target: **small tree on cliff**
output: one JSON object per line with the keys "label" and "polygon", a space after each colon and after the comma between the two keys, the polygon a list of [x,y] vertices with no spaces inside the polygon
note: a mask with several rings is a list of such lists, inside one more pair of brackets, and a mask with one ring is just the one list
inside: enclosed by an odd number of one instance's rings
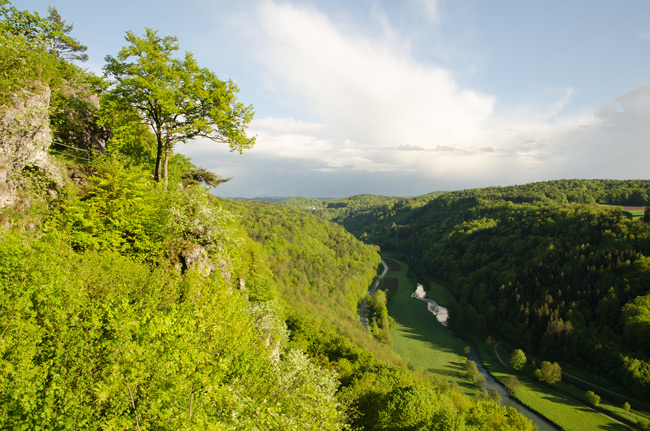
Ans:
{"label": "small tree on cliff", "polygon": [[124,38],[131,44],[121,49],[116,58],[107,55],[104,69],[106,76],[114,78],[108,97],[114,103],[121,104],[127,109],[135,110],[143,123],[151,127],[157,142],[157,149],[154,179],[167,181],[167,164],[174,146],[177,142],[185,142],[200,137],[228,144],[231,150],[240,152],[254,145],[255,139],[247,137],[246,130],[253,116],[252,106],[245,106],[236,100],[237,86],[231,81],[222,81],[210,70],[199,67],[192,53],[186,53],[183,59],[174,58],[172,54],[178,49],[177,39],[173,37],[159,37],[157,31],[147,28],[144,37],[139,37],[129,30]]}
{"label": "small tree on cliff", "polygon": [[88,48],[69,35],[73,28],[73,24],[66,24],[55,7],[48,7],[48,15],[46,19],[40,17],[37,12],[22,11],[13,6],[9,0],[0,0],[0,30],[14,35],[21,36],[43,47],[50,53],[65,60],[72,60],[87,61],[88,56],[85,52]]}

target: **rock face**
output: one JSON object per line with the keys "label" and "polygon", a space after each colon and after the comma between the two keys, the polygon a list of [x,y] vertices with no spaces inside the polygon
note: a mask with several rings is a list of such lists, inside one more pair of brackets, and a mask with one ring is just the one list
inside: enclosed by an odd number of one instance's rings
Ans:
{"label": "rock face", "polygon": [[209,274],[215,269],[214,265],[208,256],[206,249],[198,245],[192,245],[181,253],[181,257],[183,265],[183,271],[191,267],[195,267],[199,273],[205,274]]}
{"label": "rock face", "polygon": [[90,93],[88,89],[82,91],[67,87],[62,90],[61,99],[58,103],[59,106],[54,108],[53,119],[57,127],[57,137],[63,141],[84,150],[104,152],[108,141],[112,134],[110,129],[106,126],[98,124],[96,114],[99,108],[99,99],[97,95]]}
{"label": "rock face", "polygon": [[0,208],[13,205],[18,197],[16,189],[16,175],[27,165],[33,165],[49,171],[51,167],[48,158],[47,151],[52,141],[48,112],[50,100],[50,88],[40,83],[35,83],[32,89],[14,96],[10,104],[0,108]]}

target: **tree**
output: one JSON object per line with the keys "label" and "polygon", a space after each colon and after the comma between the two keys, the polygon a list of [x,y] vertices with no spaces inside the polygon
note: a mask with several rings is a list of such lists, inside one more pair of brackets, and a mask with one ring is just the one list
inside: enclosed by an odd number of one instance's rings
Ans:
{"label": "tree", "polygon": [[88,46],[83,45],[75,39],[68,35],[74,29],[72,24],[67,25],[58,12],[55,7],[48,7],[48,14],[47,21],[49,24],[48,39],[48,48],[49,52],[66,60],[88,61],[88,56],[85,52]]}
{"label": "tree", "polygon": [[624,402],[623,407],[623,408],[625,412],[629,412],[631,410],[631,406],[628,401]]}
{"label": "tree", "polygon": [[204,184],[211,188],[217,187],[219,185],[229,181],[233,178],[229,177],[230,178],[224,178],[214,173],[203,168],[189,168],[191,169],[181,175],[181,179],[184,184],[188,185],[192,184],[197,185]]}
{"label": "tree", "polygon": [[29,40],[35,40],[40,39],[48,25],[47,21],[43,19],[36,13],[31,13],[28,11],[22,11],[13,6],[9,0],[0,0],[0,15],[2,18],[0,21],[0,28],[6,32],[24,37]]}
{"label": "tree", "polygon": [[505,386],[511,396],[512,396],[520,389],[521,385],[517,377],[513,375],[509,375],[511,376],[508,376],[505,382]]}
{"label": "tree", "polygon": [[228,144],[231,150],[240,152],[253,146],[256,139],[246,136],[246,129],[253,116],[252,106],[245,106],[235,98],[239,88],[231,81],[222,81],[210,70],[199,67],[193,55],[187,51],[183,59],[174,58],[171,54],[178,49],[177,38],[169,36],[160,37],[157,31],[147,28],[144,37],[139,37],[129,30],[125,38],[130,45],[121,49],[116,58],[106,56],[105,75],[114,79],[108,98],[137,113],[142,122],[150,126],[156,138],[157,148],[155,171],[155,180],[167,179],[167,164],[174,145],[179,142],[185,142],[200,137]]}
{"label": "tree", "polygon": [[540,369],[535,371],[535,377],[539,380],[548,384],[553,385],[561,380],[561,368],[557,362],[551,363],[547,361],[543,361]]}
{"label": "tree", "polygon": [[525,353],[520,349],[515,349],[512,354],[510,359],[509,364],[512,368],[520,372],[526,364],[527,360]]}
{"label": "tree", "polygon": [[476,362],[475,362],[471,360],[467,360],[465,363],[465,370],[467,375],[470,379],[470,380],[474,381],[476,377],[479,373]]}
{"label": "tree", "polygon": [[587,402],[591,405],[595,407],[598,407],[600,403],[600,396],[596,394],[592,391],[587,391],[585,394],[585,398]]}
{"label": "tree", "polygon": [[465,363],[465,368],[466,374],[472,383],[480,389],[484,387],[486,383],[486,379],[479,371],[476,362],[468,359]]}
{"label": "tree", "polygon": [[72,24],[67,25],[58,12],[55,7],[48,7],[48,17],[44,19],[40,17],[38,13],[18,10],[7,0],[0,0],[0,15],[2,19],[0,23],[0,28],[9,33],[21,36],[42,46],[51,54],[66,60],[74,60],[85,61],[89,58],[85,52],[88,48],[69,35],[73,28]]}

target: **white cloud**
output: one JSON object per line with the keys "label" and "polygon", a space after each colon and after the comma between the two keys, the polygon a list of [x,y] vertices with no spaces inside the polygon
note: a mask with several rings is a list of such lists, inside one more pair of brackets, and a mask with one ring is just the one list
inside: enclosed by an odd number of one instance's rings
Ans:
{"label": "white cloud", "polygon": [[335,124],[342,139],[350,138],[361,145],[383,146],[410,143],[429,147],[441,144],[461,142],[474,137],[482,122],[492,111],[494,98],[471,90],[459,88],[448,71],[433,65],[422,65],[403,54],[402,44],[383,41],[373,41],[339,31],[325,16],[311,9],[268,2],[260,10],[260,24],[266,36],[266,43],[261,47],[260,58],[273,80],[271,85],[277,92],[299,100],[311,115],[328,124]]}
{"label": "white cloud", "polygon": [[[590,124],[597,120],[590,114],[563,118],[561,113],[575,91],[571,88],[552,92],[548,105],[534,108],[525,107],[509,113],[497,113],[494,109],[496,100],[493,96],[459,86],[451,72],[435,65],[417,62],[403,49],[409,42],[397,40],[391,29],[387,28],[387,36],[373,40],[342,31],[322,13],[312,9],[268,1],[259,8],[259,23],[265,39],[258,53],[267,75],[269,87],[301,107],[306,117],[317,118],[317,122],[304,122],[291,119],[266,118],[256,122],[259,151],[270,155],[314,161],[312,169],[324,171],[412,172],[423,178],[438,179],[444,177],[458,181],[504,176],[506,170],[512,178],[538,172],[566,151],[557,139],[582,124]],[[437,2],[419,2],[420,6],[436,13]]]}
{"label": "white cloud", "polygon": [[[216,151],[221,161],[213,168],[224,176],[247,177],[247,186],[252,187],[251,175],[269,184],[256,184],[256,192],[234,192],[230,195],[295,195],[342,196],[356,193],[411,194],[425,193],[433,190],[520,183],[558,178],[639,178],[648,175],[644,165],[631,162],[650,157],[650,148],[645,139],[650,133],[650,84],[643,84],[606,105],[599,111],[587,110],[570,115],[563,113],[575,94],[574,88],[553,89],[544,94],[544,103],[520,106],[507,112],[499,111],[496,97],[459,85],[452,72],[436,65],[417,61],[410,55],[409,43],[390,27],[390,22],[381,22],[385,35],[373,39],[341,28],[324,14],[309,8],[267,1],[259,5],[255,27],[260,33],[254,36],[259,69],[263,74],[265,86],[295,118],[266,117],[254,120],[250,131],[258,136],[256,147],[243,157],[230,155],[224,147]],[[214,151],[215,145],[199,142],[186,152],[199,159],[207,159],[208,149]],[[437,2],[414,1],[437,15]],[[282,183],[283,191],[264,189]]]}
{"label": "white cloud", "polygon": [[415,2],[421,9],[428,20],[434,24],[438,24],[440,20],[438,4],[438,0],[415,0]]}

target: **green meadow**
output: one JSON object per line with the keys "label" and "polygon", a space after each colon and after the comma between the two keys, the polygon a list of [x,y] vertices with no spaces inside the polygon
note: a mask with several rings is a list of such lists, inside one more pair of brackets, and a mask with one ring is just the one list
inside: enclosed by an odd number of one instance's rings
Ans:
{"label": "green meadow", "polygon": [[[614,412],[610,409],[617,409],[623,412],[622,408],[610,405],[604,402],[600,405],[607,405],[605,413],[595,410],[584,402],[584,392],[580,391],[574,392],[575,398],[559,391],[569,384],[561,383],[556,387],[551,387],[540,383],[527,377],[520,373],[516,373],[503,367],[496,358],[492,350],[487,349],[481,341],[474,340],[484,365],[495,378],[503,383],[509,375],[515,374],[521,383],[521,388],[516,394],[516,398],[523,404],[536,411],[565,431],[626,430],[631,428],[604,414],[610,415]],[[500,347],[499,354],[506,362],[509,358],[511,353]],[[629,420],[634,421],[635,414],[630,414]]]}
{"label": "green meadow", "polygon": [[465,343],[450,330],[439,323],[433,315],[427,309],[427,303],[410,297],[416,286],[416,282],[408,277],[408,266],[400,261],[400,271],[389,271],[385,278],[398,278],[399,286],[396,293],[390,297],[387,307],[390,315],[394,322],[391,333],[393,338],[393,349],[416,370],[433,373],[452,384],[458,385],[461,391],[469,395],[476,395],[478,391],[465,376],[464,369],[465,358],[464,351]]}
{"label": "green meadow", "polygon": [[[408,265],[398,260],[400,266],[399,270],[392,270],[387,273],[386,278],[396,278],[399,286],[396,293],[388,300],[388,311],[394,323],[391,333],[393,337],[393,349],[414,369],[435,374],[442,377],[468,395],[475,395],[479,392],[466,378],[464,372],[465,357],[464,352],[465,342],[437,321],[435,317],[427,310],[426,303],[411,297],[417,282],[408,276]],[[614,416],[630,424],[634,424],[644,417],[633,412],[627,413],[619,406],[603,400],[599,411],[585,404],[583,391],[563,382],[554,388],[544,385],[521,374],[516,374],[522,385],[516,396],[520,402],[544,416],[563,430],[570,431],[615,430],[625,430],[631,428],[617,421]],[[514,372],[504,368],[497,360],[492,351],[488,351],[481,340],[475,339],[474,343],[479,352],[484,365],[497,380],[503,381]],[[427,296],[435,299],[440,305],[445,306],[452,297],[449,291],[438,282],[427,280]],[[509,358],[510,353],[500,346],[500,354],[505,361]]]}

